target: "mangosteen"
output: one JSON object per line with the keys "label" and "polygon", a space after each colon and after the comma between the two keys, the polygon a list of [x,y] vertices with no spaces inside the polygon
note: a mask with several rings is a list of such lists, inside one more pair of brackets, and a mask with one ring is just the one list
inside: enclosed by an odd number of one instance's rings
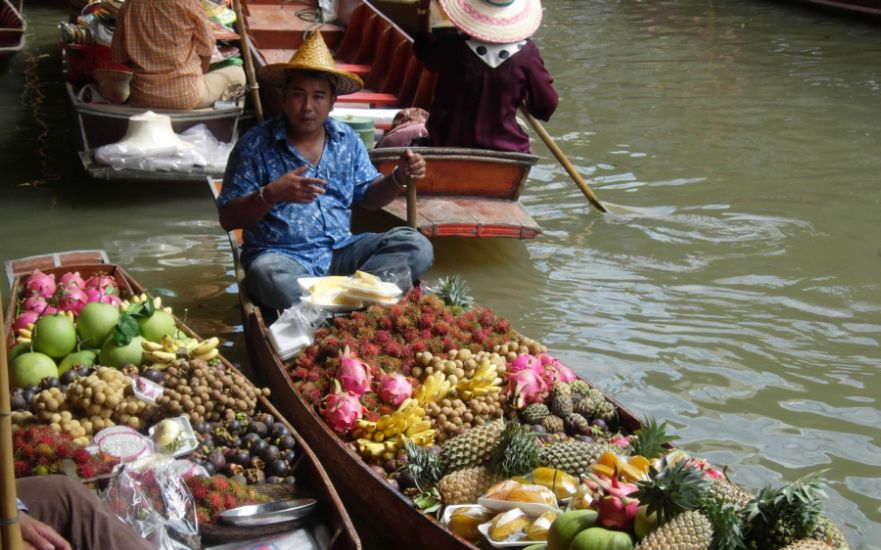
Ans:
{"label": "mangosteen", "polygon": [[261,413],[255,417],[255,420],[263,423],[267,425],[267,426],[272,425],[275,421],[274,416],[268,413]]}
{"label": "mangosteen", "polygon": [[233,463],[227,463],[224,469],[224,473],[229,477],[239,476],[244,472],[244,468],[242,465]]}
{"label": "mangosteen", "polygon": [[244,476],[249,484],[257,484],[262,482],[265,480],[265,476],[264,472],[260,469],[256,468],[249,468],[245,470]]}
{"label": "mangosteen", "polygon": [[60,375],[59,380],[61,384],[66,386],[69,385],[75,381],[77,377],[77,372],[73,369],[69,369]]}
{"label": "mangosteen", "polygon": [[141,374],[141,376],[152,382],[157,383],[161,383],[164,375],[162,371],[158,369],[154,368],[146,368]]}
{"label": "mangosteen", "polygon": [[203,421],[197,421],[199,422],[194,422],[190,425],[197,434],[204,434],[208,433],[209,429],[207,423]]}
{"label": "mangosteen", "polygon": [[291,475],[284,477],[283,481],[285,484],[293,486],[296,482],[296,480],[295,476]]}
{"label": "mangosteen", "polygon": [[231,476],[231,480],[236,482],[243,486],[248,484],[247,478],[243,475],[243,469],[242,472]]}
{"label": "mangosteen", "polygon": [[26,401],[26,407],[24,408],[29,408],[34,398],[35,394],[33,390],[26,389],[22,392],[21,397]]}
{"label": "mangosteen", "polygon": [[401,491],[411,488],[416,487],[415,479],[411,472],[409,468],[405,468],[401,470],[396,479],[397,479],[398,486]]}
{"label": "mangosteen", "polygon": [[271,433],[273,438],[280,438],[289,434],[290,432],[287,427],[283,423],[279,422],[274,422],[276,423],[272,424]]}
{"label": "mangosteen", "polygon": [[214,449],[208,456],[208,460],[213,466],[217,471],[223,470],[226,465],[226,457],[224,456],[224,452],[218,449]]}
{"label": "mangosteen", "polygon": [[260,456],[266,463],[270,463],[280,458],[280,451],[278,447],[274,445],[269,445]]}
{"label": "mangosteen", "polygon": [[61,385],[58,377],[50,376],[51,377],[46,377],[42,379],[40,385],[42,389],[46,389],[58,387]]}
{"label": "mangosteen", "polygon": [[595,439],[592,436],[584,434],[576,434],[576,435],[572,437],[577,441],[589,443],[595,443]]}
{"label": "mangosteen", "polygon": [[397,461],[393,459],[389,459],[384,462],[382,466],[386,472],[390,474],[398,470],[398,466]]}
{"label": "mangosteen", "polygon": [[209,476],[213,476],[216,472],[216,468],[215,468],[214,464],[209,461],[205,461],[201,464],[204,469],[205,469]]}
{"label": "mangosteen", "polygon": [[248,432],[258,434],[261,438],[266,436],[268,432],[268,428],[266,424],[260,421],[251,421],[248,426]]}
{"label": "mangosteen", "polygon": [[290,466],[286,461],[282,460],[275,460],[268,464],[267,473],[272,476],[284,477],[290,475]]}
{"label": "mangosteen", "polygon": [[284,478],[277,476],[268,476],[265,481],[267,484],[271,484],[275,485],[280,484],[284,482]]}
{"label": "mangosteen", "polygon": [[252,468],[256,468],[261,470],[265,470],[266,465],[261,458],[252,456],[247,466]]}
{"label": "mangosteen", "polygon": [[591,421],[590,425],[595,426],[599,428],[604,431],[608,431],[608,425],[606,421],[604,419],[600,418],[596,418]]}
{"label": "mangosteen", "polygon": [[[251,453],[255,456],[262,456],[266,451],[269,446],[269,443],[262,439],[258,438],[250,444],[249,449]],[[251,435],[257,435],[255,434],[248,434]]]}
{"label": "mangosteen", "polygon": [[241,437],[242,445],[249,448],[253,448],[254,444],[258,441],[263,441],[261,437],[257,433],[250,432]]}
{"label": "mangosteen", "polygon": [[223,449],[223,454],[227,462],[228,463],[235,462],[235,455],[239,449],[231,447],[227,447]]}
{"label": "mangosteen", "polygon": [[290,434],[285,435],[280,437],[276,443],[278,447],[282,450],[294,449],[296,445],[296,441],[294,437]]}
{"label": "mangosteen", "polygon": [[28,404],[24,397],[23,393],[19,393],[11,396],[10,404],[12,410],[23,410],[28,408]]}
{"label": "mangosteen", "polygon": [[247,465],[250,461],[251,455],[249,451],[244,449],[237,449],[234,454],[234,458],[233,462],[234,462],[243,466]]}
{"label": "mangosteen", "polygon": [[393,489],[400,492],[400,487],[397,479],[389,478],[385,480]]}
{"label": "mangosteen", "polygon": [[30,391],[32,393],[36,393],[40,391],[40,387],[38,385],[34,384],[30,384],[23,387],[23,391],[26,392]]}
{"label": "mangosteen", "polygon": [[215,445],[220,446],[229,446],[231,438],[229,433],[225,429],[221,428],[214,431],[214,437]]}
{"label": "mangosteen", "polygon": [[226,428],[229,433],[233,435],[238,434],[243,428],[242,424],[239,420],[233,419],[226,423]]}
{"label": "mangosteen", "polygon": [[535,424],[537,425],[532,425],[530,426],[530,430],[534,433],[547,433],[547,430],[540,424]]}
{"label": "mangosteen", "polygon": [[292,449],[286,449],[281,451],[280,458],[287,461],[291,463],[295,460],[296,456],[296,452]]}
{"label": "mangosteen", "polygon": [[241,438],[238,436],[231,436],[228,445],[232,447],[238,448],[242,448],[243,447]]}

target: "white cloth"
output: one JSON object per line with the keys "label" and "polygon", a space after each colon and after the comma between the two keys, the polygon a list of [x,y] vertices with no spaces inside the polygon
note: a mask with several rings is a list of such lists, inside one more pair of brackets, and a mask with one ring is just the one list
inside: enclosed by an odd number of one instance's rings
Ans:
{"label": "white cloth", "polygon": [[471,38],[466,41],[470,49],[486,64],[492,68],[496,68],[515,55],[524,47],[527,41],[525,39],[520,41],[506,44],[489,43]]}

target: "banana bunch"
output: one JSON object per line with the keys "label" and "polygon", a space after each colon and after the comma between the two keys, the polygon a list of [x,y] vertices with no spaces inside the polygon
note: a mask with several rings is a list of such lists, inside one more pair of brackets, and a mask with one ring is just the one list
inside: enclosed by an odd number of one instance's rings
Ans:
{"label": "banana bunch", "polygon": [[415,393],[414,397],[422,406],[432,402],[438,402],[444,399],[450,392],[452,385],[443,372],[437,371],[426,377]]}
{"label": "banana bunch", "polygon": [[491,394],[501,392],[502,378],[497,375],[497,364],[485,357],[476,369],[474,374],[471,378],[460,381],[456,387],[459,398],[466,401],[475,397],[485,396]]}
{"label": "banana bunch", "polygon": [[15,345],[23,343],[28,343],[32,341],[34,327],[35,327],[34,323],[28,323],[25,328],[18,329],[18,334],[15,340]]}
{"label": "banana bunch", "polygon": [[120,311],[127,312],[132,305],[145,303],[148,299],[151,301],[155,309],[159,310],[160,309],[167,313],[172,314],[173,312],[172,308],[167,306],[163,307],[161,297],[158,296],[154,297],[149,297],[146,293],[142,293],[139,295],[134,295],[128,300],[122,300],[120,303]]}
{"label": "banana bunch", "polygon": [[219,356],[218,346],[220,342],[219,338],[213,337],[202,341],[192,338],[176,339],[166,334],[159,343],[146,340],[142,342],[143,354],[143,361],[153,368],[163,369],[168,367],[173,362],[178,359],[192,360],[193,359],[210,360]]}
{"label": "banana bunch", "polygon": [[406,441],[412,441],[418,445],[425,446],[433,444],[435,431],[431,426],[431,421],[422,419],[425,415],[425,410],[416,399],[410,398],[403,402],[394,413],[382,417],[376,422],[358,420],[356,424],[357,445],[360,453],[365,457],[381,458],[385,460],[394,458],[399,450],[403,448]]}

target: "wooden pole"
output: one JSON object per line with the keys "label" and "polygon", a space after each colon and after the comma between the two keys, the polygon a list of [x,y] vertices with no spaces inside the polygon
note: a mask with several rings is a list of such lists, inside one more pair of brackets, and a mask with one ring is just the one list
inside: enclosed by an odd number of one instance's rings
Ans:
{"label": "wooden pole", "polygon": [[553,139],[539,122],[521,104],[520,111],[529,123],[558,161],[566,170],[570,176],[591,204],[601,212],[606,213],[607,209],[591,189]]}
{"label": "wooden pole", "polygon": [[[2,490],[2,502],[0,502],[0,538],[3,550],[21,550],[23,545],[18,516],[13,456],[11,406],[9,387],[9,371],[7,361],[6,334],[2,334],[0,341],[0,490]],[[2,303],[2,294],[0,294],[0,320],[4,319]]]}
{"label": "wooden pole", "polygon": [[248,86],[250,91],[256,117],[258,122],[263,122],[263,114],[258,82],[257,82],[250,50],[250,42],[241,6],[240,0],[233,0],[233,5],[236,17],[236,23],[237,31],[240,37],[241,48]]}
{"label": "wooden pole", "polygon": [[417,196],[417,189],[416,182],[411,178],[407,183],[406,187],[407,203],[407,223],[409,227],[416,229],[417,227],[417,210],[416,206]]}

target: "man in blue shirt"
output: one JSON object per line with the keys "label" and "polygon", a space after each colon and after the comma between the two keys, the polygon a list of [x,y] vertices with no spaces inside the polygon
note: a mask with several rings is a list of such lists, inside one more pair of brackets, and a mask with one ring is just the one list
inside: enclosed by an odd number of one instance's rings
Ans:
{"label": "man in blue shirt", "polygon": [[433,264],[433,248],[425,235],[404,226],[379,234],[369,233],[353,235],[350,230],[352,204],[357,203],[368,209],[379,209],[398,196],[405,182],[425,176],[425,162],[422,156],[409,150],[400,156],[397,167],[385,177],[372,166],[362,141],[349,126],[328,117],[338,95],[356,92],[362,85],[359,76],[335,69],[332,58],[319,32],[315,32],[299,49],[289,63],[269,65],[260,72],[264,82],[283,82],[284,116],[264,122],[246,133],[237,143],[229,159],[218,205],[221,225],[227,230],[244,228],[243,261],[246,267],[248,290],[260,305],[282,311],[300,299],[299,277],[354,273],[356,269],[371,272],[406,265],[415,279]]}

